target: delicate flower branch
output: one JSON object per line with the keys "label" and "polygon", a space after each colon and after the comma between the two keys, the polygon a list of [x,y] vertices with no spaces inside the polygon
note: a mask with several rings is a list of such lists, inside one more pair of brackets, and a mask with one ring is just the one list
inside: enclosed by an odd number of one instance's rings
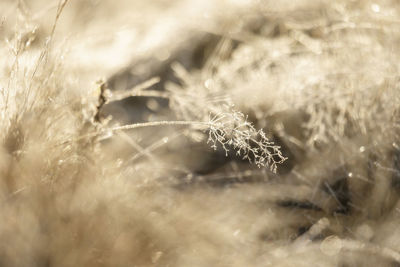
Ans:
{"label": "delicate flower branch", "polygon": [[283,163],[287,158],[283,156],[280,150],[280,147],[275,145],[272,141],[270,141],[262,129],[258,130],[249,122],[242,112],[235,111],[218,114],[211,118],[209,122],[209,135],[208,142],[211,143],[213,148],[216,149],[219,143],[228,155],[231,146],[236,151],[236,155],[240,156],[244,159],[246,159],[260,167],[269,166],[272,172],[276,172],[277,168],[277,164]]}

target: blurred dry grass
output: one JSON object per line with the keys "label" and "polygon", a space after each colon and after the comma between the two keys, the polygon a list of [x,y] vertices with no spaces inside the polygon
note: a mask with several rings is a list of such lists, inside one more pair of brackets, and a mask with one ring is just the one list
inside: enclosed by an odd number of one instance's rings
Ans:
{"label": "blurred dry grass", "polygon": [[[398,266],[400,262],[399,142],[398,137],[399,75],[399,37],[400,7],[396,1],[268,1],[234,0],[214,1],[178,0],[174,1],[70,0],[61,13],[62,2],[2,0],[0,4],[0,140],[0,266]],[[194,127],[171,125],[122,131],[110,130],[119,125],[159,121],[207,121],[208,116],[229,113],[232,106],[246,114],[257,129],[264,129],[268,139],[280,146],[288,160],[278,166],[277,173],[252,165],[238,157],[234,151],[212,150],[207,143],[207,134]],[[135,87],[152,77],[159,77],[157,84]],[[52,36],[57,9],[61,14]],[[131,88],[130,97],[119,100]],[[234,127],[235,123],[227,122],[224,127]]]}

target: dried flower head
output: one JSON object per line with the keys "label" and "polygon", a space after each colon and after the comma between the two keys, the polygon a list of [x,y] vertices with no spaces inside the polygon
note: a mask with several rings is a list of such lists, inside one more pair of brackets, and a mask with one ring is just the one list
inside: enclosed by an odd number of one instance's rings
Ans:
{"label": "dried flower head", "polygon": [[217,114],[211,117],[209,121],[208,143],[211,143],[213,148],[216,149],[219,143],[228,155],[231,146],[236,151],[236,155],[240,156],[244,159],[246,159],[260,167],[265,166],[269,166],[272,172],[276,172],[277,164],[283,163],[286,159],[282,154],[279,146],[270,141],[262,129],[257,130],[244,114],[238,111],[232,110],[231,111]]}

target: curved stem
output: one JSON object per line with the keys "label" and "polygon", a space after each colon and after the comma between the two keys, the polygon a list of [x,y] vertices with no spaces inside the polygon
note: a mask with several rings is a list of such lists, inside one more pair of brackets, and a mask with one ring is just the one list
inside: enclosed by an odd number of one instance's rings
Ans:
{"label": "curved stem", "polygon": [[138,128],[148,127],[161,126],[170,126],[187,125],[198,126],[209,127],[210,123],[206,122],[192,121],[154,121],[156,122],[151,122],[137,123],[128,125],[112,127],[113,128],[106,129],[106,131],[109,130],[113,131],[126,130]]}

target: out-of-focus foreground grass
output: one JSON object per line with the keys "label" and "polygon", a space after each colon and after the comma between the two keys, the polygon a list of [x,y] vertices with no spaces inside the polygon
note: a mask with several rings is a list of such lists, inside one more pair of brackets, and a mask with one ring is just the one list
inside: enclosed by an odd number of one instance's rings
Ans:
{"label": "out-of-focus foreground grass", "polygon": [[163,0],[144,1],[112,0],[27,1],[1,0],[0,9],[0,266],[396,266],[400,264],[400,190],[399,114],[400,8],[396,1],[363,1]]}

